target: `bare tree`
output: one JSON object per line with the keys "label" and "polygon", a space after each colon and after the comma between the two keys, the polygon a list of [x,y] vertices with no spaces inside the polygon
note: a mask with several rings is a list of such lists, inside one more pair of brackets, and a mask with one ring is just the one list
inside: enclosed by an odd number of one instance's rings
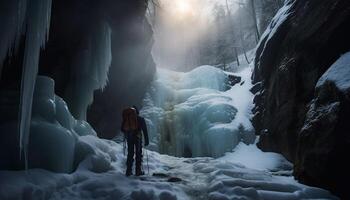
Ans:
{"label": "bare tree", "polygon": [[256,38],[256,39],[257,44],[260,39],[260,32],[258,27],[257,12],[256,14],[255,0],[249,0],[249,1],[251,12],[252,17],[254,22]]}
{"label": "bare tree", "polygon": [[[244,42],[242,28],[242,22],[241,15],[238,15],[239,19],[238,18],[239,22],[239,31],[240,47],[242,50],[245,57],[247,63],[249,64],[250,62],[247,56],[245,47]],[[232,17],[230,7],[229,9],[229,5],[228,0],[226,0],[226,6],[227,12],[230,18]],[[236,46],[234,51],[237,59],[237,64],[240,65],[237,51],[237,47]],[[243,3],[235,1],[232,1],[240,6],[244,5]],[[232,34],[234,34],[233,23],[233,21],[231,25],[232,30]]]}
{"label": "bare tree", "polygon": [[[228,0],[224,1],[226,2],[226,10],[231,23],[229,24],[232,34],[231,32],[232,36],[232,40],[235,40],[233,39],[235,34],[235,33],[233,21],[231,20],[232,18],[231,11],[228,4]],[[239,59],[237,51],[237,47],[235,45],[233,48],[232,46],[232,51],[234,52],[232,52],[235,56],[237,63],[238,67],[240,64]],[[244,49],[245,48],[242,48],[244,52],[245,53],[246,53]]]}

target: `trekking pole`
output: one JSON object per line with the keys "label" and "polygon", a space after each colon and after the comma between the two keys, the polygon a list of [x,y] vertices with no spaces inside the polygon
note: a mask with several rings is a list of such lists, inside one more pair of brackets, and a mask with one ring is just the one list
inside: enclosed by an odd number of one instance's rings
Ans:
{"label": "trekking pole", "polygon": [[146,164],[147,162],[148,175],[150,175],[149,170],[148,157],[147,149],[145,147],[146,155]]}
{"label": "trekking pole", "polygon": [[125,158],[126,150],[126,139],[124,134],[123,148],[123,153]]}
{"label": "trekking pole", "polygon": [[[144,167],[143,167],[143,164],[142,164],[143,162],[141,163],[141,171],[144,172]],[[142,160],[143,161],[143,160]]]}
{"label": "trekking pole", "polygon": [[[142,162],[141,166],[143,173],[144,171],[144,167],[143,164],[144,166],[143,162],[144,164],[143,160],[143,156],[144,154],[142,153]],[[146,153],[147,155],[146,149],[143,147],[141,148],[143,148],[142,152],[146,152],[145,155]]]}

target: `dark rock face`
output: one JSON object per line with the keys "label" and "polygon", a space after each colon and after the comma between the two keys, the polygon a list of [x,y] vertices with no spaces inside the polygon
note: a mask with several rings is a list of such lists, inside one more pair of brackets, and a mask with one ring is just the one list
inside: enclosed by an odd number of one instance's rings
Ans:
{"label": "dark rock face", "polygon": [[[349,145],[345,145],[344,141],[341,142],[345,130],[350,128],[339,122],[347,120],[346,113],[350,114],[347,107],[349,102],[343,98],[335,88],[330,86],[323,86],[315,92],[315,85],[324,72],[338,59],[340,55],[350,50],[350,10],[350,2],[346,0],[323,1],[313,0],[296,0],[291,7],[287,19],[278,27],[273,35],[267,34],[261,40],[256,53],[255,66],[253,81],[256,86],[252,91],[256,94],[254,100],[255,106],[253,110],[254,114],[252,121],[257,133],[261,135],[258,146],[265,151],[272,151],[282,153],[286,158],[295,163],[295,174],[298,179],[306,183],[328,188],[340,196],[346,195],[345,190],[340,189],[341,181],[340,171],[336,167],[344,164],[346,157],[337,156],[349,151]],[[304,128],[307,123],[315,118],[319,118],[318,122],[310,127]],[[324,105],[329,106],[338,101],[331,109],[324,111]],[[328,99],[324,104],[317,103],[321,99]],[[342,175],[350,177],[344,170]],[[294,1],[286,1],[290,4]],[[335,99],[344,99],[339,101]]]}
{"label": "dark rock face", "polygon": [[230,74],[232,75],[228,75],[228,81],[230,86],[233,86],[241,82],[241,77],[237,76]]}
{"label": "dark rock face", "polygon": [[9,169],[18,170],[23,169],[24,165],[20,161],[19,155],[20,149],[18,143],[18,115],[19,95],[19,91],[0,89],[0,113],[7,113],[1,115],[0,120],[0,145],[1,149],[0,154],[1,159],[0,160],[0,169]]}
{"label": "dark rock face", "polygon": [[[348,119],[350,112],[350,92],[347,93],[339,90],[333,82],[326,82],[317,89],[315,98],[312,100],[307,113],[305,123],[299,134],[297,152],[295,162],[295,176],[303,182],[313,185],[321,186],[329,188],[336,193],[340,194],[348,199],[349,195],[346,185],[342,184],[350,177],[349,169],[350,165],[346,160],[350,151],[350,138],[349,134],[350,126]],[[350,67],[350,62],[348,66]]]}

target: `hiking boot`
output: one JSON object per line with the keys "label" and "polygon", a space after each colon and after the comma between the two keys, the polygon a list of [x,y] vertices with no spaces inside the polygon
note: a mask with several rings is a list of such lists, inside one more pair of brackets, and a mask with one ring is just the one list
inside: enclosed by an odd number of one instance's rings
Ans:
{"label": "hiking boot", "polygon": [[144,172],[140,170],[141,171],[136,171],[136,175],[135,173],[136,176],[141,176],[145,174]]}
{"label": "hiking boot", "polygon": [[126,176],[131,176],[132,175],[132,171],[131,170],[127,170],[126,172]]}

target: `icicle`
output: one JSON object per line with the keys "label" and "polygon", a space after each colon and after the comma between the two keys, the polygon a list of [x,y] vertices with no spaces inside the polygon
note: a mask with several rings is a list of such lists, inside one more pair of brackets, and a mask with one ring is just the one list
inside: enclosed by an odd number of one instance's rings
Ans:
{"label": "icicle", "polygon": [[27,0],[4,0],[0,2],[0,21],[2,28],[0,32],[0,78],[1,76],[2,68],[4,60],[7,55],[11,55],[17,48],[20,41],[21,34],[23,33],[24,27],[24,23],[26,12],[26,8]]}
{"label": "icicle", "polygon": [[98,23],[90,29],[90,36],[86,42],[88,47],[81,51],[74,64],[74,74],[80,74],[76,78],[71,86],[70,97],[70,109],[77,119],[86,120],[86,112],[88,107],[93,101],[93,96],[94,90],[103,89],[106,85],[108,81],[108,74],[109,68],[111,64],[112,59],[111,46],[111,29],[107,23]]}
{"label": "icicle", "polygon": [[93,42],[96,43],[92,46],[96,52],[97,56],[95,60],[95,66],[91,66],[95,68],[96,72],[96,84],[94,89],[105,89],[103,88],[107,85],[108,79],[108,74],[109,68],[111,64],[112,59],[111,46],[111,30],[107,23],[102,23],[99,32],[95,37],[98,39]]}
{"label": "icicle", "polygon": [[27,8],[26,23],[26,36],[24,58],[22,76],[21,86],[20,109],[20,149],[24,156],[25,160],[25,164],[26,170],[28,167],[28,144],[29,140],[30,128],[32,105],[33,95],[35,84],[36,76],[37,78],[39,59],[40,53],[40,49],[43,48],[47,40],[49,28],[51,12],[51,0],[28,0]]}

